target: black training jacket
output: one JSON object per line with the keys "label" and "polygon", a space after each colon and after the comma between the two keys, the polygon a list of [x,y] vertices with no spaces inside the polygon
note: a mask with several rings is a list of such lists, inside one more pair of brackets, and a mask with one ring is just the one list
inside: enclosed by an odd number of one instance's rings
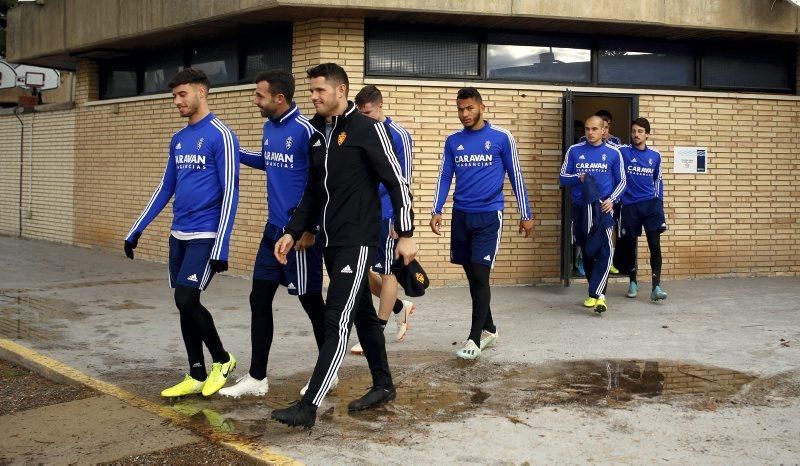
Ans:
{"label": "black training jacket", "polygon": [[402,236],[411,236],[414,228],[410,188],[403,175],[389,135],[383,124],[359,113],[352,102],[348,102],[348,107],[343,115],[333,117],[333,128],[330,138],[325,138],[325,119],[317,114],[310,120],[315,130],[310,140],[311,164],[308,180],[303,196],[285,229],[296,240],[306,231],[314,231],[318,221],[322,232],[322,245],[326,247],[357,246],[378,246],[381,227],[381,205],[378,187],[382,182],[389,194],[395,213],[395,230]]}

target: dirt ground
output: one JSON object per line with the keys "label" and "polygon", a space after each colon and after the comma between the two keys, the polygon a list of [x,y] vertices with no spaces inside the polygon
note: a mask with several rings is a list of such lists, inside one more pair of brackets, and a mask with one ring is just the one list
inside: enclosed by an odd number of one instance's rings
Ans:
{"label": "dirt ground", "polygon": [[[22,415],[33,410],[56,411],[71,402],[82,400],[87,404],[91,413],[94,400],[98,400],[96,404],[101,404],[101,397],[99,393],[86,387],[65,385],[51,381],[27,369],[0,359],[0,424],[11,421],[10,415]],[[151,451],[144,445],[143,451],[99,464],[128,465],[154,465],[159,464],[182,465],[211,464],[256,464],[250,458],[235,453],[214,443],[197,436],[196,441],[179,446]],[[8,456],[4,446],[0,451],[0,464],[10,464],[20,462],[21,458]],[[37,451],[29,451],[23,462],[37,461]],[[47,462],[59,463],[58,458],[48,454]],[[46,443],[43,439],[32,438],[31,441]]]}
{"label": "dirt ground", "polygon": [[95,391],[85,387],[71,386],[56,383],[42,377],[26,369],[0,359],[0,416],[6,415],[28,410],[92,397],[98,395]]}

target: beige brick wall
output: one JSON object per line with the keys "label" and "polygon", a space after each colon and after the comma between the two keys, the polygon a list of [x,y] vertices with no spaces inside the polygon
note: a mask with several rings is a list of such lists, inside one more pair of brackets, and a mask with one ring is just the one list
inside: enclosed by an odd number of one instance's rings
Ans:
{"label": "beige brick wall", "polygon": [[[796,158],[800,145],[792,133],[800,121],[800,109],[796,101],[698,96],[669,96],[641,94],[640,114],[649,118],[654,127],[653,145],[664,153],[667,215],[671,230],[663,236],[666,278],[739,275],[798,275],[800,263],[792,253],[800,241]],[[122,240],[161,178],[171,134],[185,125],[168,98],[94,106],[81,105],[71,113],[76,119],[74,165],[74,244],[120,251]],[[561,92],[555,90],[503,89],[478,83],[487,105],[487,119],[512,131],[517,140],[529,195],[536,217],[534,239],[524,239],[518,233],[518,209],[508,185],[503,243],[493,277],[497,284],[556,282],[559,274],[559,207],[558,172],[561,161]],[[411,131],[415,141],[414,189],[420,255],[436,286],[464,283],[461,270],[449,264],[449,223],[452,199],[446,205],[444,237],[435,237],[427,226],[444,137],[461,128],[454,110],[456,87],[429,82],[381,84],[387,113]],[[312,112],[305,69],[324,60],[342,62],[350,74],[352,98],[363,83],[363,22],[354,20],[313,20],[294,24],[293,71],[298,80],[295,98],[307,115]],[[231,265],[234,273],[249,275],[265,217],[263,173],[242,166],[240,204],[231,248]],[[15,234],[18,157],[16,119],[0,116],[0,169],[1,233]],[[211,93],[210,108],[237,132],[243,147],[258,148],[263,121],[251,100],[251,89]],[[678,145],[709,147],[708,175],[676,175],[672,173],[672,148]],[[141,258],[165,261],[171,213],[169,205],[144,235],[137,253]],[[76,99],[80,104],[97,98],[96,67],[85,61],[77,72]],[[57,156],[69,159],[68,136],[47,143],[55,165]],[[55,127],[64,119],[37,116],[36,127]],[[646,247],[640,244],[641,276],[648,274]],[[69,210],[65,205],[56,206],[57,216]],[[50,161],[36,150],[34,160]]]}
{"label": "beige brick wall", "polygon": [[[653,127],[653,146],[661,150],[664,157],[666,208],[670,230],[662,239],[668,274],[682,277],[768,275],[798,274],[800,265],[791,252],[800,247],[800,197],[797,154],[800,150],[800,141],[795,134],[800,118],[800,106],[794,101],[667,96],[640,96],[640,114],[649,118]],[[674,146],[706,146],[709,150],[707,175],[673,174],[672,169]]]}
{"label": "beige brick wall", "polygon": [[[69,243],[73,241],[73,206],[75,127],[75,114],[71,110],[45,113],[28,113],[21,116],[25,129],[25,138],[23,144],[22,183],[22,230],[25,237]],[[4,142],[0,151],[0,202],[3,214],[0,218],[0,233],[14,235],[19,233],[20,124],[15,116],[0,117],[0,137]]]}
{"label": "beige brick wall", "polygon": [[19,185],[20,165],[20,139],[21,125],[14,115],[0,116],[0,165],[0,234],[7,235],[19,235],[19,195],[20,189]]}

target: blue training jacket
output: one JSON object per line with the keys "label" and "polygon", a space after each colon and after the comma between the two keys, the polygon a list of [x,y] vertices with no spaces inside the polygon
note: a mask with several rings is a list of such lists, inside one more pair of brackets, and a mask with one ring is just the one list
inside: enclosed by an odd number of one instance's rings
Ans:
{"label": "blue training jacket", "polygon": [[623,204],[633,204],[655,198],[663,198],[663,185],[661,159],[661,155],[659,151],[646,146],[644,150],[640,150],[631,145],[624,145],[619,148],[623,158],[627,182],[627,187],[621,199]]}
{"label": "blue training jacket", "polygon": [[[567,151],[561,168],[559,181],[562,186],[574,187],[581,183],[579,177],[580,173],[591,173],[598,186],[601,199],[610,199],[615,203],[619,201],[626,188],[626,178],[624,172],[624,166],[620,152],[617,148],[605,142],[596,147],[586,142],[580,142],[571,146]],[[584,206],[582,189],[572,189],[571,193],[573,202]]]}
{"label": "blue training jacket", "polygon": [[[395,153],[399,161],[402,174],[410,187],[411,187],[413,166],[412,139],[410,134],[401,126],[387,117],[383,124],[385,125],[394,145]],[[382,219],[394,218],[394,212],[388,192],[383,184],[380,184],[379,189],[381,199]]]}
{"label": "blue training jacket", "polygon": [[250,167],[266,171],[266,184],[268,215],[268,223],[283,229],[297,206],[304,191],[308,177],[310,156],[308,142],[314,130],[307,118],[303,116],[294,102],[288,111],[277,119],[268,119],[263,126],[262,149],[260,153],[243,149],[239,151],[241,163]]}
{"label": "blue training jacket", "polygon": [[163,177],[144,210],[132,227],[126,238],[130,241],[136,232],[141,234],[160,212],[174,195],[172,231],[184,233],[205,233],[214,234],[216,238],[210,258],[217,260],[227,260],[231,234],[238,203],[238,164],[239,142],[235,134],[211,113],[197,123],[188,125],[174,134],[170,142],[169,155]]}
{"label": "blue training jacket", "polygon": [[441,214],[448,195],[453,175],[457,176],[454,194],[454,209],[471,213],[497,211],[504,209],[503,185],[505,173],[507,173],[517,200],[522,220],[533,219],[521,168],[515,140],[510,132],[498,126],[491,125],[487,120],[483,128],[475,131],[465,128],[448,136],[445,142],[441,166],[434,197],[433,214]]}

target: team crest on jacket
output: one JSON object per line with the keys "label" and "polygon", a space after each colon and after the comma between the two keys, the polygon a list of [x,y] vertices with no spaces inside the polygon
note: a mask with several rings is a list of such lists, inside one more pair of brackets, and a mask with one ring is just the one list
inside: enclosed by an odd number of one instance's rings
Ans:
{"label": "team crest on jacket", "polygon": [[653,159],[651,158],[649,158],[648,161],[651,166],[653,163]]}
{"label": "team crest on jacket", "polygon": [[488,151],[491,147],[491,143],[488,139],[484,144],[485,150],[487,150]]}
{"label": "team crest on jacket", "polygon": [[340,146],[344,143],[347,137],[347,136],[346,132],[341,132],[338,137],[338,139],[337,141]]}
{"label": "team crest on jacket", "polygon": [[201,137],[198,141],[197,144],[197,149],[200,150],[204,142],[204,138]]}
{"label": "team crest on jacket", "polygon": [[293,143],[293,139],[292,136],[288,136],[285,142],[285,146],[287,150],[290,149]]}
{"label": "team crest on jacket", "polygon": [[606,161],[606,157],[607,158],[606,154],[602,154],[602,160],[605,161]]}

